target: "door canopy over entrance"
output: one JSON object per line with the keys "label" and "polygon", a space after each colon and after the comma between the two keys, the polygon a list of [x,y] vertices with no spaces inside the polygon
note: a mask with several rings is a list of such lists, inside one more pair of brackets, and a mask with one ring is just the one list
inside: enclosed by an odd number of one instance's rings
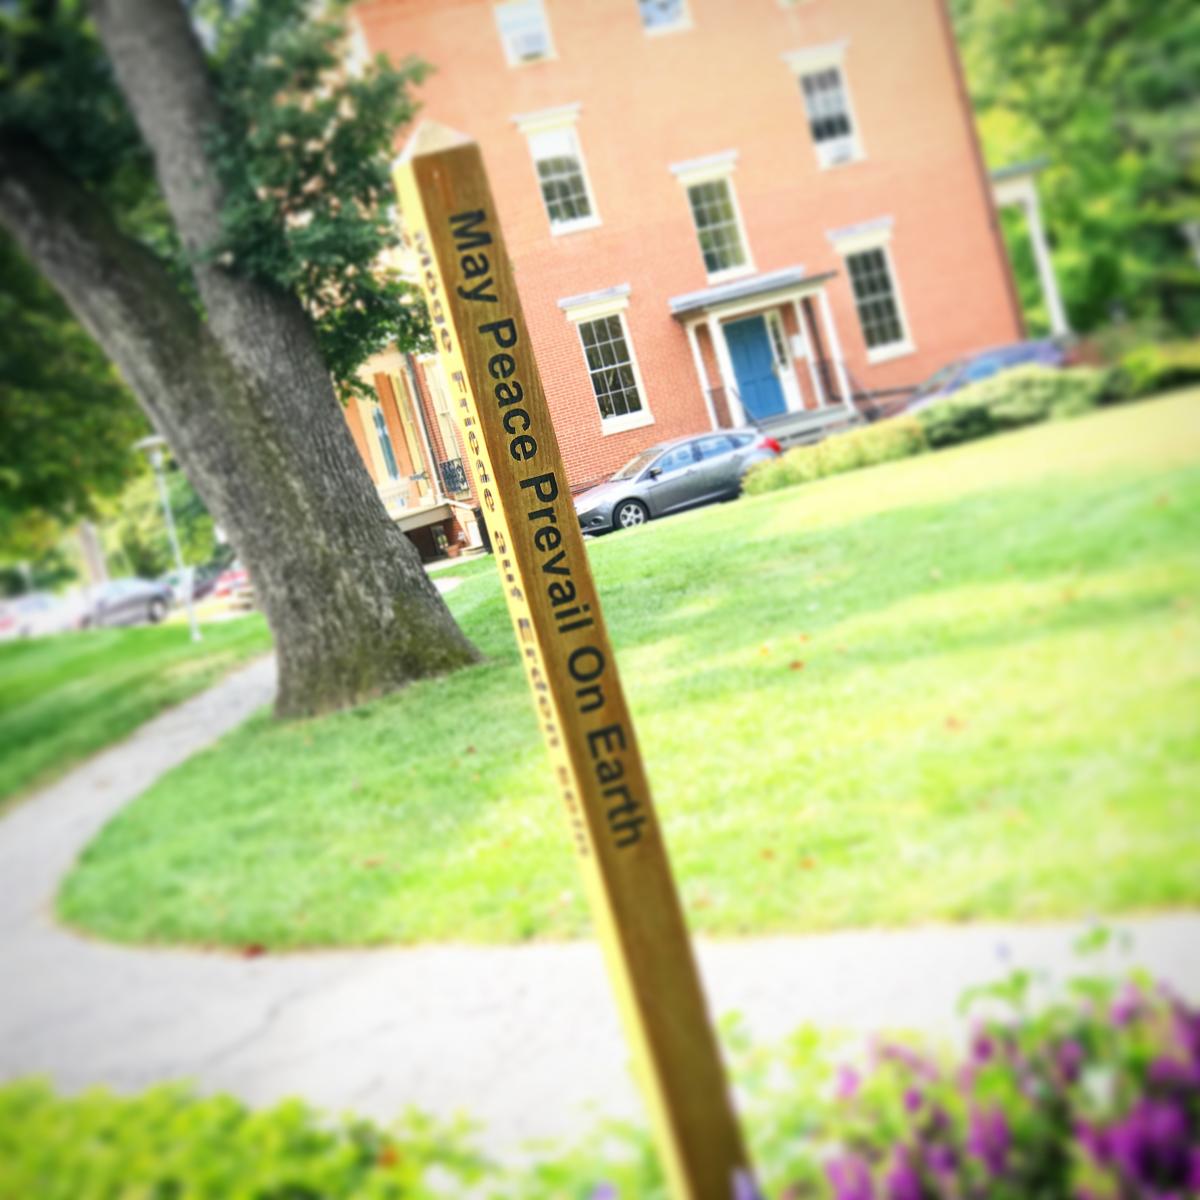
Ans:
{"label": "door canopy over entrance", "polygon": [[[837,404],[842,412],[854,415],[852,392],[840,342],[824,286],[837,272],[808,275],[803,266],[796,265],[673,297],[668,302],[673,317],[685,326],[699,381],[713,428],[726,424],[772,425],[780,421],[794,421]],[[696,333],[705,328],[719,376],[718,383],[711,382]]]}

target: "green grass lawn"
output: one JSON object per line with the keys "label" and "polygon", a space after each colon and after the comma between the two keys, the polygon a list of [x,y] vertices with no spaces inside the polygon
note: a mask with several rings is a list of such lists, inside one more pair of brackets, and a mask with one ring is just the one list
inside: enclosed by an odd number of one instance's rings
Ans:
{"label": "green grass lawn", "polygon": [[[1019,919],[1194,904],[1200,897],[1200,391],[1193,391],[692,513],[593,544],[592,556],[687,909],[695,929],[726,934],[989,917]],[[494,574],[472,569],[447,599],[490,662],[341,715],[282,727],[263,714],[155,785],[102,833],[65,884],[59,906],[66,919],[112,939],[285,947],[442,939],[501,940],[581,935],[588,925],[573,862]]]}
{"label": "green grass lawn", "polygon": [[187,626],[176,625],[100,630],[0,644],[0,807],[19,794],[63,772],[87,756],[125,736],[162,709],[206,688],[239,662],[269,649],[270,639],[263,617],[254,615],[204,627],[202,643],[190,643]]}

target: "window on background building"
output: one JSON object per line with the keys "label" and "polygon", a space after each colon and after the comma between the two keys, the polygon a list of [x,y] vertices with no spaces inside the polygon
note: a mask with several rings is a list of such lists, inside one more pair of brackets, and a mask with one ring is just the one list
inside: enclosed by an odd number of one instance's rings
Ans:
{"label": "window on background building", "polygon": [[540,61],[554,56],[554,49],[542,0],[510,0],[495,6],[494,14],[509,65]]}
{"label": "window on background building", "polygon": [[746,266],[748,261],[731,184],[728,178],[717,178],[691,184],[686,189],[707,272],[711,276]]}
{"label": "window on background building", "polygon": [[643,26],[646,31],[651,33],[666,32],[689,27],[690,21],[686,0],[637,0]]}
{"label": "window on background building", "polygon": [[623,317],[619,312],[596,319],[578,322],[578,328],[596,401],[603,420],[614,420],[642,412],[643,406],[637,379],[637,374]]}
{"label": "window on background building", "polygon": [[396,481],[399,477],[399,471],[383,411],[379,404],[373,404],[372,409],[373,421],[384,462],[389,478]]}
{"label": "window on background building", "polygon": [[595,214],[575,130],[570,125],[529,133],[528,138],[544,203],[553,229],[557,232],[564,232],[585,222],[594,224]]}
{"label": "window on background building", "polygon": [[888,256],[883,246],[846,254],[846,261],[865,342],[869,351],[908,343]]}
{"label": "window on background building", "polygon": [[825,167],[855,160],[859,157],[859,150],[842,69],[839,65],[831,65],[800,76],[800,85],[806,107],[811,132],[821,166]]}

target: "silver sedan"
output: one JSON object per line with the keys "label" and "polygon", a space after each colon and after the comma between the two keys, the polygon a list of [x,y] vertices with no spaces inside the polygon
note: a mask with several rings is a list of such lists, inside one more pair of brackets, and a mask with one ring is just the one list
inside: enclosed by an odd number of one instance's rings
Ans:
{"label": "silver sedan", "polygon": [[739,428],[665,441],[640,453],[604,483],[584,491],[573,499],[583,532],[596,534],[644,524],[647,520],[698,505],[736,497],[740,493],[743,477],[751,466],[781,454],[780,443],[752,428]]}

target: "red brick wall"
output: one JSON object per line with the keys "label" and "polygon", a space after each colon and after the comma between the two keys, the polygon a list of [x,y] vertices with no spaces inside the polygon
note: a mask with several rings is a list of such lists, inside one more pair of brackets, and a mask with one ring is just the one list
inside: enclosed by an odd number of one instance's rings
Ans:
{"label": "red brick wall", "polygon": [[[575,486],[604,475],[651,442],[709,427],[707,411],[685,334],[668,313],[668,297],[707,286],[685,193],[668,164],[736,148],[740,156],[732,177],[757,271],[803,264],[810,274],[837,270],[827,289],[850,373],[865,388],[914,383],[959,354],[1021,336],[1006,265],[992,227],[994,220],[937,0],[815,0],[786,9],[776,0],[688,0],[693,28],[653,37],[643,33],[635,0],[544,0],[557,58],[508,68],[488,0],[362,0],[355,10],[369,47],[401,58],[414,52],[437,68],[418,91],[423,116],[467,132],[481,143],[571,481]],[[632,289],[626,314],[654,424],[604,437],[575,328],[556,304],[560,298],[628,283]],[[882,216],[894,218],[891,250],[916,352],[884,364],[868,365],[848,280],[825,231]],[[576,128],[602,224],[594,229],[551,237],[527,143],[511,116],[572,103],[582,104]],[[865,159],[828,170],[819,170],[797,81],[781,54],[848,38],[843,67]]]}

